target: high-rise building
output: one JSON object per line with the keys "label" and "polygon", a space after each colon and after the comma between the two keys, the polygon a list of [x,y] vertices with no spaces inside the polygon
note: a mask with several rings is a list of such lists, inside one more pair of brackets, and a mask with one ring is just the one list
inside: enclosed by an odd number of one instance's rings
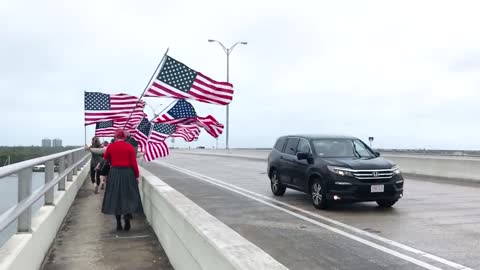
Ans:
{"label": "high-rise building", "polygon": [[62,147],[62,140],[57,138],[55,139],[53,139],[53,147]]}
{"label": "high-rise building", "polygon": [[51,147],[52,145],[52,141],[50,139],[46,138],[42,140],[42,147]]}

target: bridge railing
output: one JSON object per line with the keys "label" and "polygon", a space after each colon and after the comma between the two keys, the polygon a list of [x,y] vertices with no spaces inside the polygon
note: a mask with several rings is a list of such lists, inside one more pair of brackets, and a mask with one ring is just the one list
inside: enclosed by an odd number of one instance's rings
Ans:
{"label": "bridge railing", "polygon": [[[73,175],[77,175],[79,171],[88,160],[89,157],[82,147],[71,150],[21,162],[2,167],[0,167],[0,182],[4,177],[16,174],[18,178],[17,184],[18,186],[18,196],[16,205],[0,215],[0,232],[6,229],[9,225],[17,220],[17,233],[27,233],[31,232],[32,222],[32,205],[38,200],[44,196],[44,205],[54,205],[54,188],[58,183],[58,191],[65,191],[66,181],[72,181]],[[38,190],[32,194],[32,173],[33,167],[40,164],[45,164],[45,184]],[[56,162],[59,166],[58,175],[54,178],[54,168]]]}

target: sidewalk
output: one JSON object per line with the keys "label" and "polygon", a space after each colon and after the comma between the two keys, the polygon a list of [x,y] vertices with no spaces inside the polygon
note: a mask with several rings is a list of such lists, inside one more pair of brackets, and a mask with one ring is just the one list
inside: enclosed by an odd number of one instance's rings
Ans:
{"label": "sidewalk", "polygon": [[114,216],[104,215],[100,212],[103,196],[103,191],[99,194],[94,194],[92,183],[87,179],[78,194],[58,233],[55,241],[52,245],[45,259],[42,269],[48,270],[105,269],[117,270],[145,269],[173,269],[155,234],[148,224],[143,216],[134,215],[132,222],[132,229],[128,232],[122,231],[116,232],[116,222]]}

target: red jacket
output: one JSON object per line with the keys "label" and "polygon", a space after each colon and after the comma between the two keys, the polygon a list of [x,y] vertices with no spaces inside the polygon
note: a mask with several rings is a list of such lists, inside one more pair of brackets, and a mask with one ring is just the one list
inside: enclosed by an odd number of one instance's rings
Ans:
{"label": "red jacket", "polygon": [[109,145],[107,148],[103,158],[111,161],[111,167],[130,167],[134,170],[136,178],[140,177],[139,176],[139,171],[136,157],[135,150],[132,145],[124,141],[118,141]]}

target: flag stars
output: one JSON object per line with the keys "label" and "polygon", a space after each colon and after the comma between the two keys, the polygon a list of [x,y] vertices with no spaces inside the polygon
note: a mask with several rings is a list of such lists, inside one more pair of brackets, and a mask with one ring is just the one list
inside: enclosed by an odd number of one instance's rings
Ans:
{"label": "flag stars", "polygon": [[188,92],[190,89],[194,81],[196,76],[196,72],[185,65],[173,59],[174,58],[167,57],[167,61],[166,61],[164,66],[161,70],[157,79],[175,88],[184,92]]}

